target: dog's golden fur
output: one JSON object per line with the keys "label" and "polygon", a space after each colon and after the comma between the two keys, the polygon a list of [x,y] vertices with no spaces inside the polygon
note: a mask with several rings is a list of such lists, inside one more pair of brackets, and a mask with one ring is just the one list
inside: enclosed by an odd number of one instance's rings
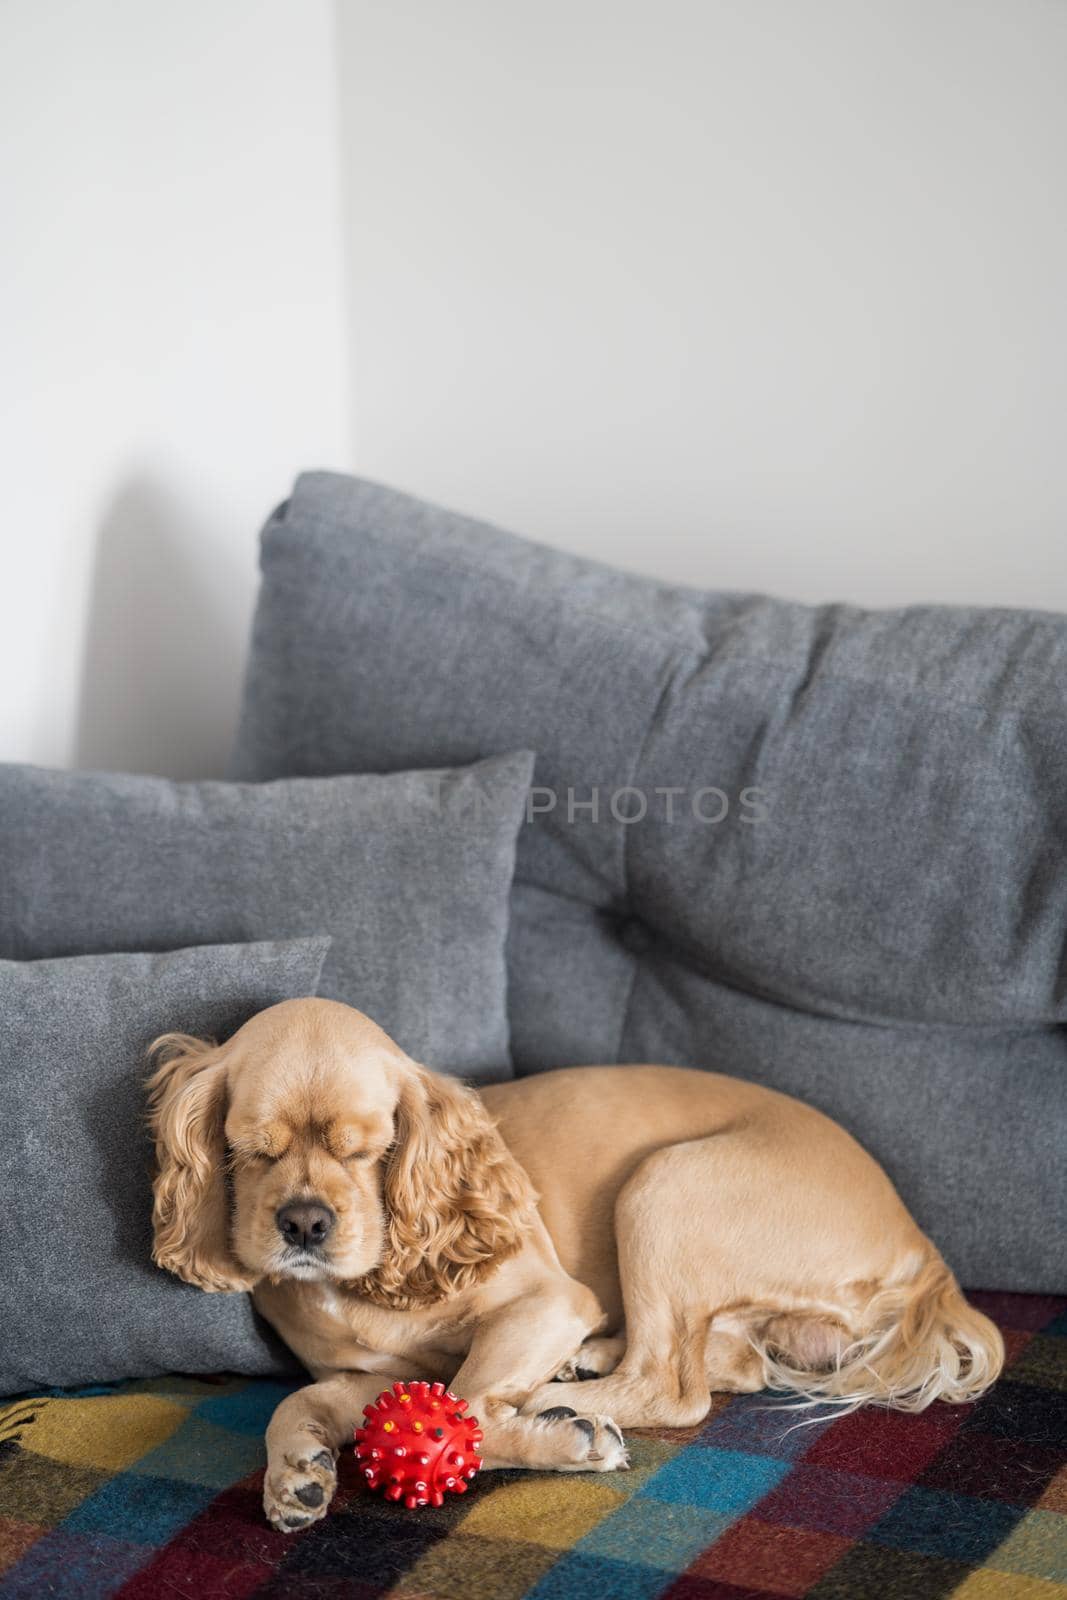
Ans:
{"label": "dog's golden fur", "polygon": [[[995,1326],[966,1302],[933,1244],[918,1230],[883,1171],[839,1126],[788,1097],[722,1075],[648,1066],[562,1069],[476,1092],[419,1066],[365,1016],[333,1001],[289,1001],[259,1014],[222,1047],[174,1034],[157,1041],[150,1093],[156,1149],[155,1260],[204,1290],[246,1290],[316,1380],[281,1403],[267,1431],[266,1513],[278,1528],[297,1528],[324,1513],[334,1488],[336,1454],[386,1380],[442,1377],[469,1399],[485,1430],[485,1466],[605,1471],[627,1464],[620,1426],[693,1424],[707,1412],[711,1391],[785,1387],[803,1399],[920,1409],[935,1399],[970,1401],[998,1375],[1004,1351]],[[293,1246],[279,1228],[282,1206],[315,1202],[333,1221],[322,1245]]]}

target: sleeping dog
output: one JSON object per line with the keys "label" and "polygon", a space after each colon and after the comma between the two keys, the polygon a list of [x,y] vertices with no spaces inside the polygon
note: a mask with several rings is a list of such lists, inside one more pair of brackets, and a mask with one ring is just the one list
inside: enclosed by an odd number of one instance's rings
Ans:
{"label": "sleeping dog", "polygon": [[172,1033],[156,1042],[149,1092],[158,1171],[154,1183],[154,1260],[205,1291],[246,1291],[315,1380],[280,1404],[267,1430],[266,1515],[278,1529],[295,1530],[324,1515],[336,1486],[336,1455],[381,1389],[396,1378],[445,1380],[482,1420],[485,1467],[608,1472],[628,1465],[622,1427],[696,1424],[716,1391],[790,1390],[805,1400],[920,1410],[934,1400],[974,1400],[1000,1373],[1004,1347],[994,1324],[968,1304],[934,1245],[919,1231],[882,1169],[832,1120],[787,1096],[719,1074],[653,1066],[563,1068],[477,1091],[417,1064],[365,1015],[335,1002],[309,998],[264,1010],[222,1046]]}

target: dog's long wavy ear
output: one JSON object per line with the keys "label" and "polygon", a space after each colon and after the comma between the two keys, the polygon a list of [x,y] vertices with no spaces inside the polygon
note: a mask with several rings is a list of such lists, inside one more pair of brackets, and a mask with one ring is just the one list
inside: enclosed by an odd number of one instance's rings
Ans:
{"label": "dog's long wavy ear", "polygon": [[473,1286],[520,1248],[531,1224],[537,1197],[525,1173],[511,1155],[477,1095],[457,1081],[430,1073],[412,1063],[406,1074],[397,1109],[395,1141],[387,1155],[383,1184],[385,1247],[381,1265],[359,1282],[359,1292],[385,1305],[406,1309],[429,1303]]}
{"label": "dog's long wavy ear", "polygon": [[226,1155],[224,1128],[226,1089],[224,1051],[211,1042],[180,1034],[167,1034],[156,1040],[149,1050],[149,1125],[155,1141],[156,1169],[153,1185],[154,1262],[187,1282],[208,1291],[248,1290],[253,1282],[232,1256],[229,1243],[230,1219],[225,1175]]}

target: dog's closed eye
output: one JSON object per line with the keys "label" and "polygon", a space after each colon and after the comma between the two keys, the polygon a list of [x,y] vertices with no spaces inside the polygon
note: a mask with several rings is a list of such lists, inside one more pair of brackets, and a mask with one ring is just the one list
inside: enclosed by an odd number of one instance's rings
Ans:
{"label": "dog's closed eye", "polygon": [[260,1150],[237,1147],[232,1147],[229,1153],[228,1164],[231,1171],[249,1171],[260,1170],[272,1166],[278,1161],[279,1157],[264,1152]]}
{"label": "dog's closed eye", "polygon": [[287,1132],[269,1129],[230,1135],[231,1154],[242,1163],[275,1163],[288,1152],[291,1137]]}

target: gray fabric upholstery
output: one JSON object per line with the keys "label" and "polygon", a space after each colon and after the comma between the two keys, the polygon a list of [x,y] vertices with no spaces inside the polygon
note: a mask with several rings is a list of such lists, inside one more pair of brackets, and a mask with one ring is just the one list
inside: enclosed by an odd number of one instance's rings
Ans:
{"label": "gray fabric upholstery", "polygon": [[254,1374],[293,1371],[292,1359],[256,1314],[247,1294],[204,1295],[151,1263],[151,1144],[145,1126],[145,1050],[155,1037],[170,1030],[223,1039],[261,1009],[280,1001],[315,993],[329,940],[206,946],[160,954],[125,954],[33,962],[0,961],[0,1143],[0,1395],[46,1385],[69,1385],[167,1373],[229,1370]]}
{"label": "gray fabric upholstery", "polygon": [[[566,1062],[648,1059],[719,1068],[791,1091],[834,1114],[885,1163],[912,1209],[972,1286],[1063,1289],[1067,1128],[1065,929],[1067,922],[1067,619],[1052,615],[926,607],[872,613],[839,604],[813,608],[746,594],[705,594],[631,577],[533,544],[363,481],[311,473],[269,522],[262,541],[263,575],[234,770],[243,779],[465,761],[522,743],[538,752],[535,780],[556,802],[521,831],[509,948],[512,1050],[520,1072]],[[567,806],[598,789],[599,816]]]}
{"label": "gray fabric upholstery", "polygon": [[254,785],[178,784],[155,778],[0,766],[0,957],[22,959],[324,934],[333,936],[319,992],[362,1008],[416,1057],[440,1069],[479,1078],[509,1076],[504,950],[517,830],[524,811],[532,758],[519,752],[461,772],[421,772]]}

